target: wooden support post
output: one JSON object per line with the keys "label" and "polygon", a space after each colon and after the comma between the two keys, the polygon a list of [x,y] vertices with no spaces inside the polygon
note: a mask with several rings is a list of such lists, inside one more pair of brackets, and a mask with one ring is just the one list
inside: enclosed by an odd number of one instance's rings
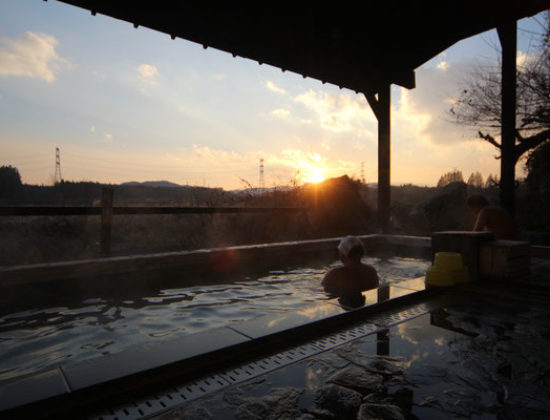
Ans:
{"label": "wooden support post", "polygon": [[390,295],[389,291],[390,291],[388,284],[383,286],[379,286],[377,290],[377,303],[381,303],[386,301],[390,299]]}
{"label": "wooden support post", "polygon": [[391,157],[390,140],[391,136],[390,125],[390,107],[391,103],[390,90],[389,84],[379,91],[378,105],[378,222],[384,233],[389,233],[390,205],[391,200],[390,179],[390,165]]}
{"label": "wooden support post", "polygon": [[111,252],[111,229],[112,225],[113,205],[113,189],[109,188],[102,188],[102,202],[101,225],[101,239],[100,237],[101,255],[104,256],[110,256]]}
{"label": "wooden support post", "polygon": [[377,217],[378,223],[384,233],[389,233],[389,224],[391,204],[390,173],[391,175],[391,112],[391,85],[389,84],[380,89],[378,93],[378,99],[370,92],[364,94],[367,100],[378,120],[378,204]]}
{"label": "wooden support post", "polygon": [[502,48],[502,68],[501,91],[501,174],[500,185],[501,205],[505,208],[513,215],[514,209],[515,165],[516,161],[515,156],[515,144],[516,100],[516,61],[517,39],[517,25],[516,21],[512,19],[499,25],[497,28]]}

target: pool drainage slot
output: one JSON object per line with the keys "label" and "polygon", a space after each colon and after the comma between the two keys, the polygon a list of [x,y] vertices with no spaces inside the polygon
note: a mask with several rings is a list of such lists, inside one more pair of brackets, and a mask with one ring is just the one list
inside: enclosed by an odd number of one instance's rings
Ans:
{"label": "pool drainage slot", "polygon": [[370,318],[368,322],[331,334],[310,342],[251,362],[213,375],[209,375],[174,387],[166,388],[160,393],[130,402],[127,400],[122,403],[100,412],[91,413],[86,417],[91,420],[130,420],[149,417],[193,400],[231,385],[240,383],[338,346],[424,314],[428,312],[427,306],[423,304],[418,305],[399,312],[380,314]]}

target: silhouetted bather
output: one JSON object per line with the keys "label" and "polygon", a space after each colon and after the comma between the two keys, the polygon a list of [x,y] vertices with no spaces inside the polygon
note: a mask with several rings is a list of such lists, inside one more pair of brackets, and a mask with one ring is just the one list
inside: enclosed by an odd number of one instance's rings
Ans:
{"label": "silhouetted bather", "polygon": [[473,231],[492,231],[497,239],[503,239],[514,240],[518,238],[518,234],[515,222],[512,216],[504,208],[496,206],[491,206],[485,197],[481,195],[471,195],[467,200],[467,206],[476,219]]}
{"label": "silhouetted bather", "polygon": [[322,282],[325,291],[336,296],[342,297],[346,300],[356,300],[350,298],[358,296],[361,291],[372,289],[378,287],[379,283],[377,273],[374,267],[362,263],[361,258],[364,254],[364,248],[362,242],[357,238],[353,236],[348,236],[341,240],[338,248],[340,259],[344,265],[333,269],[326,274]]}

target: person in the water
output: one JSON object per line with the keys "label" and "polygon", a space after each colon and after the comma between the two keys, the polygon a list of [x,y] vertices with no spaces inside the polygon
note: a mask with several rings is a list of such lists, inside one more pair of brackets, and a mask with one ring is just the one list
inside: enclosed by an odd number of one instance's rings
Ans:
{"label": "person in the water", "polygon": [[475,195],[468,196],[467,203],[468,208],[476,220],[473,231],[492,231],[497,239],[504,239],[513,240],[518,238],[518,234],[515,222],[510,213],[501,207],[495,206],[491,206],[486,198],[482,195]]}
{"label": "person in the water", "polygon": [[341,240],[338,246],[338,250],[343,266],[331,269],[325,276],[321,283],[327,293],[338,296],[345,302],[355,302],[355,304],[350,306],[360,306],[364,303],[364,298],[361,294],[362,291],[377,288],[379,284],[378,276],[374,267],[362,263],[361,259],[364,254],[364,246],[359,238],[352,236],[347,236]]}

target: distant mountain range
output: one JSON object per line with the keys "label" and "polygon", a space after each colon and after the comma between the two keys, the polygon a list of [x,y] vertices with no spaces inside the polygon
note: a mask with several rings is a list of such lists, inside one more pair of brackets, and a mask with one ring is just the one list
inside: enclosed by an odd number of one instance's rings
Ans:
{"label": "distant mountain range", "polygon": [[168,181],[160,180],[162,181],[150,181],[138,182],[134,181],[122,183],[119,185],[124,186],[137,186],[158,187],[170,187],[172,188],[177,187],[182,187],[184,186]]}
{"label": "distant mountain range", "polygon": [[[119,184],[122,186],[135,186],[158,187],[181,188],[194,188],[190,186],[186,186],[174,183],[169,181],[163,180],[157,181],[148,181],[140,182],[134,181],[126,182]],[[239,193],[240,192],[257,193],[261,193],[276,190],[282,191],[287,190],[293,188],[288,186],[280,186],[276,187],[259,189],[261,188],[250,188],[230,190],[233,192]],[[368,187],[373,188],[377,188],[377,183],[367,183]],[[195,186],[195,188],[201,188],[203,187]]]}

